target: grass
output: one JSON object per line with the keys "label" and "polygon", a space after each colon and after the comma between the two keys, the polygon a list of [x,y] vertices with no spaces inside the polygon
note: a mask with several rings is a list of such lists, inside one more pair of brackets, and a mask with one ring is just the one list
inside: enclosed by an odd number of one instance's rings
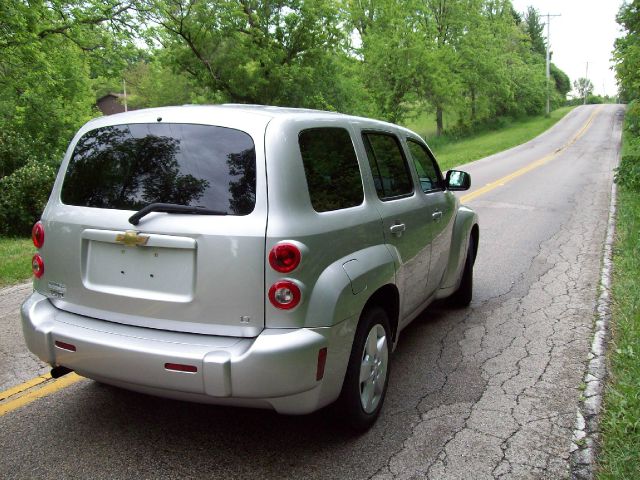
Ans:
{"label": "grass", "polygon": [[467,137],[459,139],[444,136],[439,138],[424,134],[429,125],[413,125],[416,132],[425,136],[437,159],[442,170],[446,170],[508,149],[526,142],[547,130],[556,123],[575,107],[570,106],[557,109],[552,112],[549,117],[543,115],[507,122],[504,127],[497,130],[480,133]]}
{"label": "grass", "polygon": [[3,287],[21,282],[27,280],[32,274],[30,262],[31,258],[35,251],[33,244],[30,238],[14,238],[0,237],[0,287]]}
{"label": "grass", "polygon": [[[630,189],[620,188],[618,192],[617,229],[614,257],[613,300],[612,323],[613,343],[609,352],[609,370],[610,376],[605,395],[603,416],[601,420],[602,440],[602,450],[599,457],[600,470],[598,476],[598,480],[640,479],[640,217],[640,193]],[[623,149],[628,153],[629,145],[625,140]]]}

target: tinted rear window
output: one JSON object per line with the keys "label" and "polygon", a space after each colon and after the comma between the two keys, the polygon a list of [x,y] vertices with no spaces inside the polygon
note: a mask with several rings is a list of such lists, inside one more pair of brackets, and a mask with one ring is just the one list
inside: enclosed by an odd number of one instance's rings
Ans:
{"label": "tinted rear window", "polygon": [[358,163],[350,135],[345,129],[329,127],[309,129],[301,132],[299,138],[299,144],[312,205],[315,211],[324,212],[347,208],[359,205],[363,202],[364,196],[361,177]]}
{"label": "tinted rear window", "polygon": [[169,203],[203,207],[238,215],[250,214],[255,205],[256,171],[255,147],[251,137],[244,132],[222,127],[186,124],[154,124],[121,125],[99,128],[86,133],[77,143],[67,170],[61,193],[62,200],[65,204],[112,209],[137,210],[151,203]]}

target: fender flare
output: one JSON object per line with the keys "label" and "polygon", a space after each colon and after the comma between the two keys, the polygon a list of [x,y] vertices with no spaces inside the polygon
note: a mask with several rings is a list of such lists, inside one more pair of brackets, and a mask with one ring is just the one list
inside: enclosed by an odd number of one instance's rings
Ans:
{"label": "fender flare", "polygon": [[359,317],[364,307],[371,295],[384,285],[395,284],[395,269],[393,259],[386,245],[380,244],[360,250],[338,260],[327,267],[322,273],[314,286],[307,313],[305,327],[311,328],[335,325],[349,318]]}
{"label": "fender flare", "polygon": [[[449,256],[446,273],[441,286],[441,290],[448,290],[457,288],[459,284],[466,257],[470,235],[474,227],[478,230],[478,218],[476,213],[468,207],[461,205],[458,209],[453,229],[451,244],[449,251]],[[476,243],[476,252],[477,250],[477,241]]]}

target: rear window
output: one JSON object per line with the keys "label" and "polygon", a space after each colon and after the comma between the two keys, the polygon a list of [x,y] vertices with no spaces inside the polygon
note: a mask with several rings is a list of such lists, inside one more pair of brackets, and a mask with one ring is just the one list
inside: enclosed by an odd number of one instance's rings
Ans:
{"label": "rear window", "polygon": [[315,211],[322,212],[337,210],[357,206],[363,202],[364,196],[361,177],[358,163],[350,135],[346,130],[341,128],[328,127],[310,129],[302,131],[299,136],[299,144],[312,205]]}
{"label": "rear window", "polygon": [[151,203],[169,203],[202,207],[237,215],[245,215],[254,210],[256,185],[256,163],[254,143],[249,135],[238,130],[206,125],[152,123],[120,125],[100,128],[88,132],[78,141],[66,172],[61,194],[62,201],[69,205],[128,210],[138,210]]}

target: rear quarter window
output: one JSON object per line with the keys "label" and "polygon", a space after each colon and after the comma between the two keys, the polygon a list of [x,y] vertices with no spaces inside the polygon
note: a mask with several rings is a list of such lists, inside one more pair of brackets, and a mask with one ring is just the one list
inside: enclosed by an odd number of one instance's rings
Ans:
{"label": "rear quarter window", "polygon": [[362,204],[364,197],[362,181],[357,159],[352,141],[348,131],[342,128],[326,127],[328,128],[315,128],[302,131],[299,136],[299,145],[304,167],[311,202],[315,211],[322,212],[344,209]]}
{"label": "rear quarter window", "polygon": [[65,204],[109,209],[138,210],[151,203],[169,203],[202,207],[225,212],[234,215],[245,215],[251,213],[255,207],[256,175],[255,147],[252,139],[247,133],[233,129],[206,125],[155,123],[118,125],[100,128],[87,132],[77,143],[66,171],[60,198]]}

